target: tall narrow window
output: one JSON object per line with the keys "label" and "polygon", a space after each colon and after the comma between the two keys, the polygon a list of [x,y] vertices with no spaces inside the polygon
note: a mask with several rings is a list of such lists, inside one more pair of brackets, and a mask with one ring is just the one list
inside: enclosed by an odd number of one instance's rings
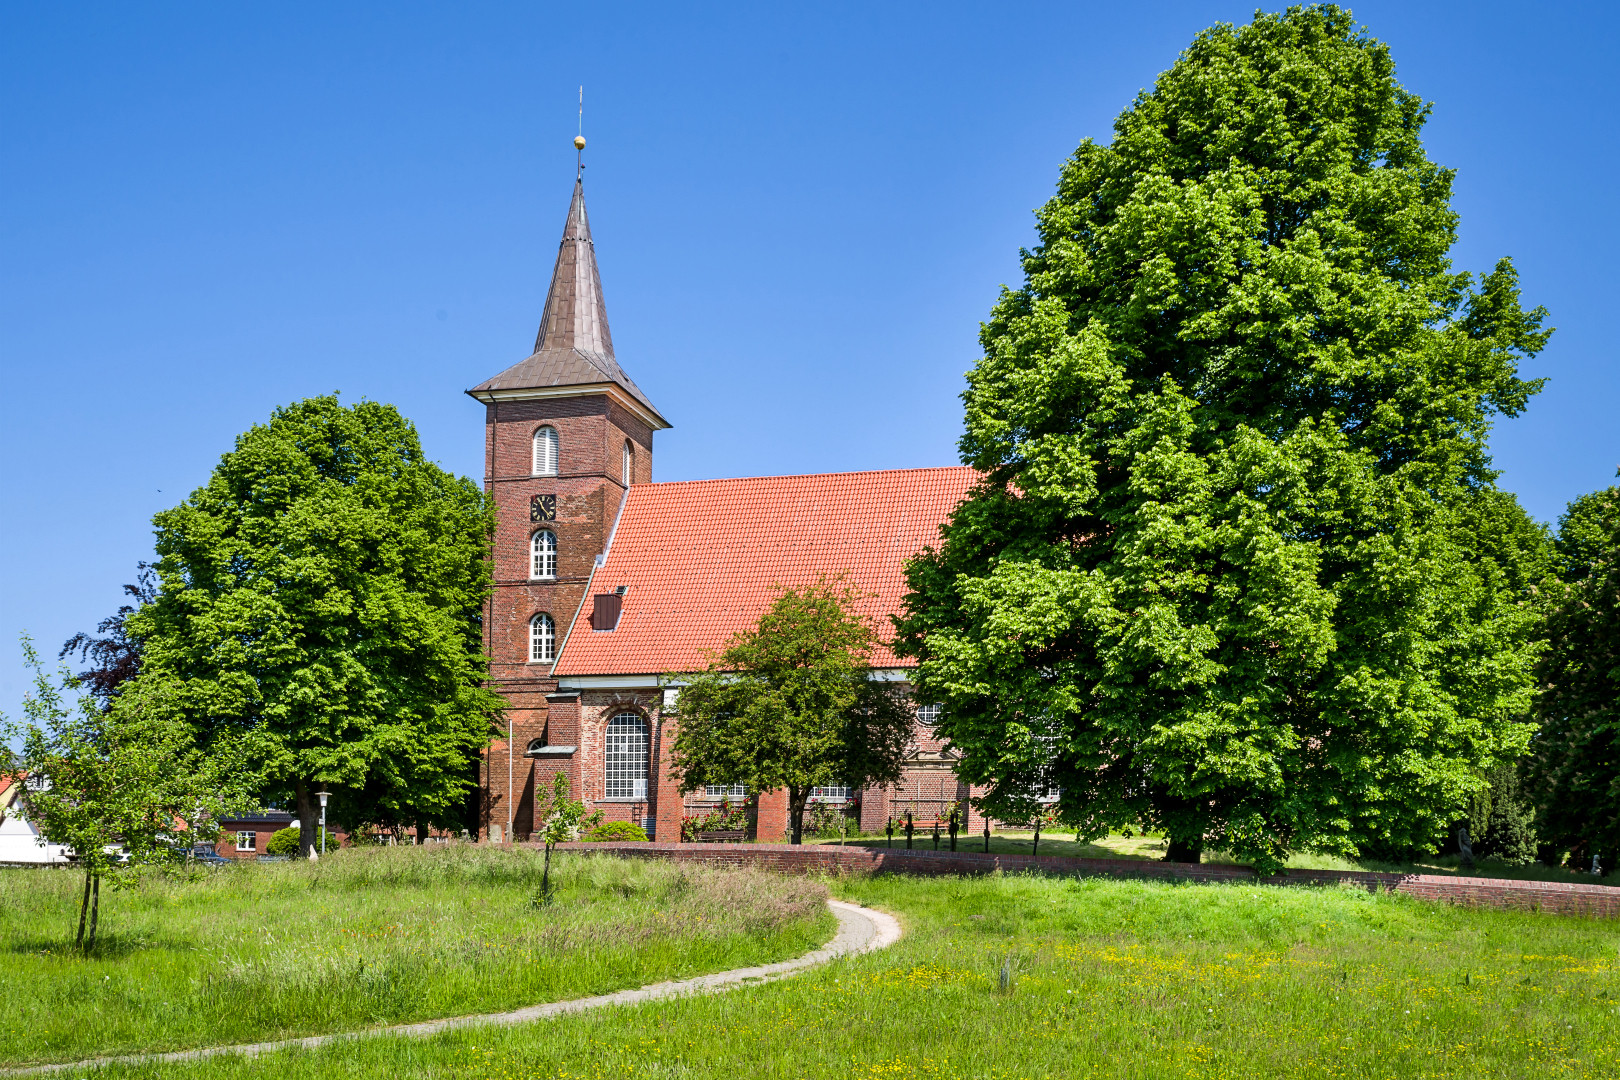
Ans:
{"label": "tall narrow window", "polygon": [[533,435],[533,455],[532,474],[537,475],[553,476],[558,474],[558,436],[556,430],[549,426],[542,426]]}
{"label": "tall narrow window", "polygon": [[530,623],[530,662],[544,662],[549,663],[555,660],[556,639],[554,622],[549,614],[542,613],[534,616]]}
{"label": "tall narrow window", "polygon": [[555,578],[557,569],[557,540],[555,534],[545,529],[535,533],[531,540],[531,578],[538,579]]}
{"label": "tall narrow window", "polygon": [[630,441],[626,440],[623,447],[622,475],[624,487],[630,486],[633,478],[633,448]]}
{"label": "tall narrow window", "polygon": [[607,727],[605,754],[605,798],[646,798],[649,763],[649,741],[647,724],[644,718],[634,713],[622,713],[612,717]]}

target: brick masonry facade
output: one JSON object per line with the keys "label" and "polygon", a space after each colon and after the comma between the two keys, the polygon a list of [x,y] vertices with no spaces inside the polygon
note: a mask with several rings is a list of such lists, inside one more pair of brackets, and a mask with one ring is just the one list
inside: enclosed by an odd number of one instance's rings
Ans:
{"label": "brick masonry facade", "polygon": [[[651,480],[652,429],[603,393],[580,396],[497,401],[486,404],[486,489],[495,501],[497,522],[493,550],[494,589],[487,617],[486,647],[491,658],[491,683],[507,700],[512,756],[505,736],[492,741],[483,764],[483,835],[502,837],[510,808],[514,834],[521,839],[532,831],[535,782],[546,783],[559,768],[568,770],[576,791],[589,774],[568,758],[527,758],[524,750],[537,739],[554,746],[576,744],[590,732],[580,727],[577,709],[570,716],[566,700],[553,698],[558,688],[549,664],[530,661],[530,622],[539,612],[552,616],[559,648],[581,605],[597,556],[603,552],[626,489],[623,483],[623,449],[627,440],[632,448],[632,483]],[[557,537],[557,573],[553,579],[533,580],[530,574],[530,542],[544,528]],[[533,475],[533,438],[542,425],[557,429],[559,467],[555,476]],[[555,497],[555,521],[531,521],[531,499],[537,495]]]}
{"label": "brick masonry facade", "polygon": [[[587,592],[598,555],[605,553],[624,497],[623,450],[627,441],[632,449],[631,483],[651,483],[653,429],[604,393],[488,402],[485,421],[486,489],[495,501],[497,525],[493,548],[493,593],[487,613],[486,647],[491,658],[490,682],[508,701],[504,730],[488,747],[481,766],[481,837],[525,841],[537,828],[537,792],[548,791],[557,772],[567,772],[572,793],[611,820],[636,821],[662,840],[678,839],[682,817],[704,816],[720,802],[699,793],[681,793],[669,774],[675,719],[662,715],[663,693],[654,685],[624,689],[567,689],[552,675],[552,665],[530,660],[530,621],[540,612],[552,616],[559,653],[567,633],[589,633]],[[956,780],[951,760],[928,725],[920,723],[900,784],[861,791],[857,813],[861,830],[879,832],[891,816],[929,823],[945,814],[949,805],[979,793]],[[650,734],[650,774],[645,798],[608,799],[605,792],[605,738],[610,718],[628,712],[645,719]],[[785,792],[770,792],[749,801],[749,835],[766,840],[783,839],[788,827]],[[543,528],[557,537],[556,577],[540,581],[531,577],[530,539]],[[555,428],[558,438],[557,475],[533,474],[533,435],[542,426]],[[535,522],[530,508],[535,495],[555,498],[555,520]],[[970,812],[965,831],[981,828],[982,820]]]}
{"label": "brick masonry facade", "polygon": [[1550,914],[1620,917],[1620,888],[1593,884],[1348,871],[1296,870],[1261,879],[1246,867],[1224,864],[1188,864],[1151,861],[927,851],[825,845],[636,843],[632,844],[569,844],[568,849],[646,858],[690,860],[729,866],[756,866],[781,872],[946,874],[965,875],[1004,872],[1029,872],[1084,876],[1107,876],[1214,883],[1320,886],[1350,885],[1432,901],[1474,906],[1521,909]]}

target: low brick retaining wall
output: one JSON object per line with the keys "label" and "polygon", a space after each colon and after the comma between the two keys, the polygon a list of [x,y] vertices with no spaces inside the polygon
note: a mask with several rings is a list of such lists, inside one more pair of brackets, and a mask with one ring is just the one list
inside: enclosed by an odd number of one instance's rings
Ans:
{"label": "low brick retaining wall", "polygon": [[756,866],[783,872],[954,874],[1029,871],[1060,874],[1165,879],[1199,882],[1245,882],[1278,885],[1358,885],[1374,892],[1381,889],[1435,901],[1481,906],[1525,909],[1558,914],[1620,916],[1620,888],[1593,884],[1356,871],[1296,870],[1260,879],[1247,867],[1225,864],[1191,864],[1154,861],[897,849],[853,846],[765,844],[576,843],[561,848],[651,858],[690,860],[737,866]]}

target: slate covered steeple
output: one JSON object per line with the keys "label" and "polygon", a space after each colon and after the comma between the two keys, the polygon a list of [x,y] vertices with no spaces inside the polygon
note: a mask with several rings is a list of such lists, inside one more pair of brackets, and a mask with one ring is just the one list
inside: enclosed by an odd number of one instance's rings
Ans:
{"label": "slate covered steeple", "polygon": [[615,358],[580,177],[576,181],[533,353],[526,359],[468,391],[470,395],[484,402],[557,395],[562,388],[617,390],[634,401],[633,409],[655,428],[670,427],[635,383],[627,376]]}

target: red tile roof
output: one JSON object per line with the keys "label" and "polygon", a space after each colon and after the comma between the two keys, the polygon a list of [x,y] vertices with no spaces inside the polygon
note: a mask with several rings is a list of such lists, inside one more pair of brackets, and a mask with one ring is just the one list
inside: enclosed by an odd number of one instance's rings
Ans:
{"label": "red tile roof", "polygon": [[[894,633],[888,615],[900,611],[904,563],[924,546],[938,543],[938,528],[978,478],[970,467],[948,467],[637,485],[631,488],[604,565],[596,571],[589,593],[602,594],[627,585],[617,629],[592,631],[589,595],[554,669],[556,675],[648,674],[701,668],[705,649],[720,649],[734,632],[754,625],[783,586],[800,586],[844,571],[855,588],[871,595],[862,608],[885,639]],[[876,667],[910,666],[882,648],[871,660]]]}

